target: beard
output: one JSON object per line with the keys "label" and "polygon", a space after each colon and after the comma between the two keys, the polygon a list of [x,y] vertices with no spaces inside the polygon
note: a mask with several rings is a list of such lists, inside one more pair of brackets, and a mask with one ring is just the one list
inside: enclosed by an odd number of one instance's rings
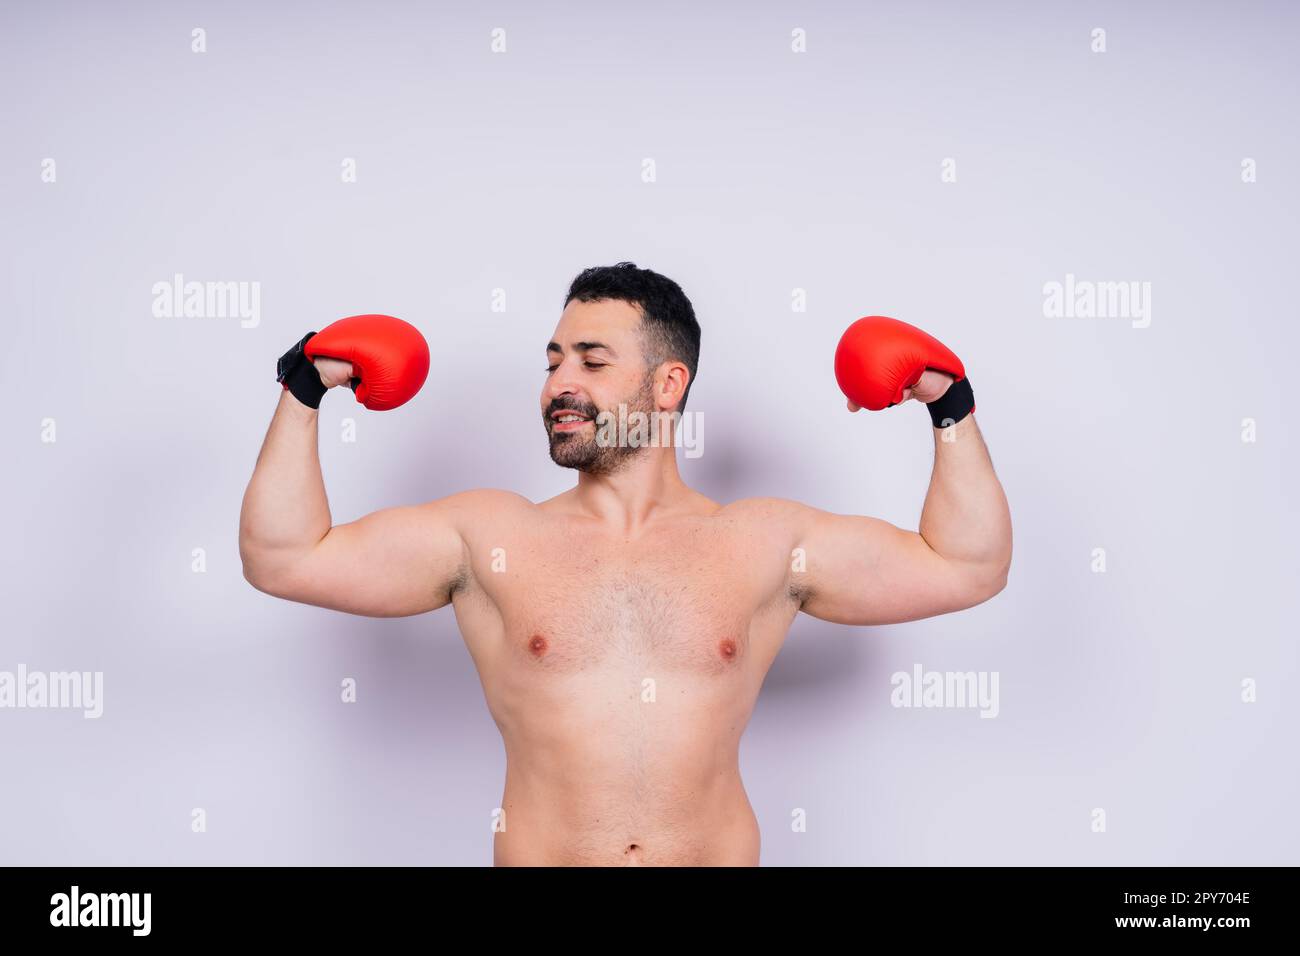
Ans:
{"label": "beard", "polygon": [[[644,447],[626,446],[615,444],[602,445],[597,440],[598,428],[596,419],[603,412],[594,405],[569,396],[561,396],[553,401],[544,413],[543,417],[549,440],[550,455],[554,463],[562,467],[572,468],[596,477],[611,475],[624,467],[638,454],[644,451]],[[653,398],[653,378],[649,377],[635,393],[615,404],[609,414],[617,419],[619,404],[626,405],[628,414],[641,410],[648,416],[655,410]],[[580,431],[555,433],[552,412],[569,410],[590,420],[591,428],[584,425]]]}

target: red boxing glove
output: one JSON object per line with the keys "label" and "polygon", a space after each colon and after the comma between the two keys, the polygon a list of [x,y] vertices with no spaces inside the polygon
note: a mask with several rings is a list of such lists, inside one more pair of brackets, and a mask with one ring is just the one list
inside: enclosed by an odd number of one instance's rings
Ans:
{"label": "red boxing glove", "polygon": [[371,410],[388,410],[401,406],[418,392],[426,380],[430,365],[430,356],[426,340],[413,325],[395,317],[377,314],[369,314],[343,318],[329,325],[308,340],[302,348],[308,359],[331,358],[351,363],[353,371],[353,387],[357,400]]}
{"label": "red boxing glove", "polygon": [[939,341],[920,329],[895,319],[882,316],[868,316],[855,321],[843,334],[835,354],[835,375],[841,391],[855,404],[870,410],[880,410],[903,401],[903,391],[915,385],[926,369],[934,369],[953,376],[958,383],[966,377],[961,359]]}

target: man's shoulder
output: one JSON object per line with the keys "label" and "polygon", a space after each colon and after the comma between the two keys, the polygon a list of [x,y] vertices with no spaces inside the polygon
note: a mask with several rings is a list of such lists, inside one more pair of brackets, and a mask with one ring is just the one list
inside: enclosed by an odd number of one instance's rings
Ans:
{"label": "man's shoulder", "polygon": [[794,500],[772,497],[751,497],[737,500],[722,506],[718,512],[718,516],[748,523],[783,524],[792,524],[806,521],[816,510]]}
{"label": "man's shoulder", "polygon": [[453,513],[477,517],[516,514],[526,510],[534,510],[537,506],[530,500],[514,492],[500,489],[481,488],[460,492],[424,503],[419,507],[431,513]]}
{"label": "man's shoulder", "polygon": [[801,540],[816,512],[804,503],[787,498],[765,498],[740,498],[720,508],[716,517],[732,525],[747,536],[774,537],[785,544]]}

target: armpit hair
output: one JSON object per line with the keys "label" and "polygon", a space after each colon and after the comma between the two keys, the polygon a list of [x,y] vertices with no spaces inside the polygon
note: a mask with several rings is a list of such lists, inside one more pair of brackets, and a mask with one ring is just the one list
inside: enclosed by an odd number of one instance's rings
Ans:
{"label": "armpit hair", "polygon": [[470,571],[467,563],[463,563],[458,566],[454,575],[448,584],[446,595],[449,603],[458,592],[463,590],[468,586],[470,579]]}

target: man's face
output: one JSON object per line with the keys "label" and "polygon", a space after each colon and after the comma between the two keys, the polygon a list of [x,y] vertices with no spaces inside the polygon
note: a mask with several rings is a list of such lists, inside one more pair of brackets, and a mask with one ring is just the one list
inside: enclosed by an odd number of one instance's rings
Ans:
{"label": "man's face", "polygon": [[618,299],[582,303],[574,299],[565,307],[547,350],[547,374],[541,397],[541,408],[548,435],[551,457],[556,464],[596,475],[610,474],[642,449],[629,447],[601,446],[597,441],[596,417],[606,411],[617,417],[619,404],[625,404],[628,411],[653,412],[653,384],[643,358],[638,308]]}

